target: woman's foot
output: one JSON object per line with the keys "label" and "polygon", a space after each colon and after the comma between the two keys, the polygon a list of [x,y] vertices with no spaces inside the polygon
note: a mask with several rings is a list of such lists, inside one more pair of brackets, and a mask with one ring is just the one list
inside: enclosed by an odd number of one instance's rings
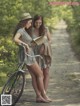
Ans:
{"label": "woman's foot", "polygon": [[47,95],[44,95],[43,98],[49,102],[53,102],[52,101]]}
{"label": "woman's foot", "polygon": [[49,98],[46,99],[50,102],[51,102],[53,101]]}
{"label": "woman's foot", "polygon": [[41,103],[48,103],[49,101],[44,99],[43,97],[37,97],[36,100],[36,102]]}

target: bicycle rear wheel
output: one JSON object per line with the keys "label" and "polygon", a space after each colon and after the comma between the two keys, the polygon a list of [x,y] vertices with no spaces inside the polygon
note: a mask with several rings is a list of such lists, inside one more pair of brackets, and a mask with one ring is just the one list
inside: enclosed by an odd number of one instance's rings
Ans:
{"label": "bicycle rear wheel", "polygon": [[2,90],[2,93],[0,94],[11,94],[12,96],[12,106],[15,106],[16,102],[17,103],[21,96],[23,92],[25,80],[25,77],[24,72],[19,71],[17,72],[16,72],[10,76],[10,77],[4,86]]}

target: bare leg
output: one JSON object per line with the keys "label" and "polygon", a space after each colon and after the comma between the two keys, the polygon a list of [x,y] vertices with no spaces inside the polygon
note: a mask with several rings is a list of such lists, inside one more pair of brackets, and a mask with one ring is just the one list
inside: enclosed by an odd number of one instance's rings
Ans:
{"label": "bare leg", "polygon": [[49,80],[49,68],[44,68],[46,69],[43,69],[44,80],[42,81],[44,81],[44,85],[45,91],[47,91]]}
{"label": "bare leg", "polygon": [[[44,69],[43,70],[44,79],[43,79],[45,91],[47,91],[48,86],[49,82],[49,68],[48,67]],[[53,101],[51,99],[47,97],[48,100],[51,101]]]}
{"label": "bare leg", "polygon": [[47,97],[44,89],[43,78],[43,73],[39,66],[37,62],[36,63],[30,66],[28,66],[28,69],[32,71],[36,77],[37,83],[37,87],[38,85],[39,91],[40,91],[42,95],[45,100],[46,103],[48,101],[48,97]]}
{"label": "bare leg", "polygon": [[33,72],[29,69],[31,71],[29,71],[31,75],[32,79],[32,84],[36,94],[36,102],[38,100],[42,100],[44,98],[42,97],[37,84],[37,79]]}

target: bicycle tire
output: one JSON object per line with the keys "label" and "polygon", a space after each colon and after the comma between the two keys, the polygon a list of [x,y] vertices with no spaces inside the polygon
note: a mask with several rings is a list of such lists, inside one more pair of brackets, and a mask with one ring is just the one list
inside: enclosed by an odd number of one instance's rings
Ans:
{"label": "bicycle tire", "polygon": [[[24,72],[18,71],[12,74],[9,78],[5,84],[2,90],[2,93],[1,94],[11,94],[12,95],[12,106],[15,106],[15,105],[18,101],[19,100],[23,92],[23,89],[24,89],[24,84],[25,84],[25,75],[24,75]],[[19,90],[20,92],[18,92]],[[20,86],[17,85],[20,85]],[[15,91],[17,91],[15,92]],[[21,79],[20,78],[21,78]],[[20,84],[19,84],[20,83]],[[18,88],[19,87],[19,88]],[[18,94],[18,95],[17,95]]]}

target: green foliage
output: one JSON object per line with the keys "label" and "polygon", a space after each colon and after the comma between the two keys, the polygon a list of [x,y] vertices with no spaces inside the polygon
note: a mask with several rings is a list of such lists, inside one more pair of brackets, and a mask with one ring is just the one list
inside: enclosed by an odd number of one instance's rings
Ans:
{"label": "green foliage", "polygon": [[[74,6],[72,5],[71,7],[73,16],[72,14],[72,21],[71,19],[68,23],[69,27],[68,27],[70,34],[71,32],[72,45],[73,43],[75,50],[76,48],[76,51],[80,52],[80,3],[78,6]],[[79,0],[74,0],[75,3],[76,2],[80,2]],[[73,0],[71,0],[72,1],[73,3]],[[78,52],[78,54],[79,54],[79,53]]]}
{"label": "green foliage", "polygon": [[[0,69],[3,73],[3,70],[5,72],[9,71],[8,72],[10,71],[15,69],[17,64],[16,62],[18,62],[17,59],[18,61],[17,54],[17,50],[18,52],[17,47],[13,42],[11,37],[4,37],[4,39],[1,35],[0,40]],[[13,68],[14,66],[14,69]]]}
{"label": "green foliage", "polygon": [[[33,17],[36,14],[40,14],[44,16],[49,17],[49,16],[51,12],[52,11],[50,6],[48,5],[48,1],[46,0],[39,1],[37,0],[0,0],[0,15],[1,13],[0,18],[0,74],[3,75],[1,74],[2,72],[6,74],[9,72],[15,71],[16,67],[17,68],[18,61],[18,57],[17,53],[18,55],[17,51],[18,47],[13,43],[12,38],[12,34],[16,25],[21,18],[21,14],[24,12],[30,12]],[[1,81],[2,83],[4,82],[2,81]],[[6,80],[6,75],[5,78]]]}
{"label": "green foliage", "polygon": [[[57,2],[62,1],[63,3],[63,0],[0,0],[0,32],[0,70],[1,70],[0,72],[2,72],[6,73],[11,71],[11,72],[15,70],[17,66],[18,61],[17,50],[18,52],[18,47],[13,43],[12,38],[12,34],[16,25],[20,19],[23,12],[29,12],[33,17],[35,14],[39,14],[43,16],[44,18],[45,24],[51,29],[53,29],[55,25],[59,20],[63,19],[67,22],[68,26],[68,31],[70,32],[72,41],[75,46],[76,44],[79,51],[80,52],[79,48],[80,48],[80,16],[80,6],[76,6],[70,5],[72,6],[66,5],[57,6],[55,5],[50,5],[49,2]],[[79,0],[64,0],[64,2],[79,2]]]}
{"label": "green foliage", "polygon": [[13,29],[15,25],[18,20],[17,19],[20,13],[23,9],[22,2],[22,0],[8,0],[10,1],[6,0],[0,0],[0,8],[1,6],[0,11],[0,15],[1,13],[0,18],[0,32],[1,34],[6,36],[7,35],[11,33],[12,33]]}
{"label": "green foliage", "polygon": [[33,17],[33,14],[42,14],[44,16],[50,16],[51,12],[51,8],[48,4],[48,1],[46,0],[40,0],[42,1],[34,0],[8,0],[10,1],[6,0],[0,0],[0,8],[1,6],[0,11],[0,15],[1,13],[0,20],[0,32],[1,34],[6,36],[12,34],[12,32],[13,32],[16,25],[18,21],[19,19],[20,21],[21,15],[23,12],[30,12]]}

